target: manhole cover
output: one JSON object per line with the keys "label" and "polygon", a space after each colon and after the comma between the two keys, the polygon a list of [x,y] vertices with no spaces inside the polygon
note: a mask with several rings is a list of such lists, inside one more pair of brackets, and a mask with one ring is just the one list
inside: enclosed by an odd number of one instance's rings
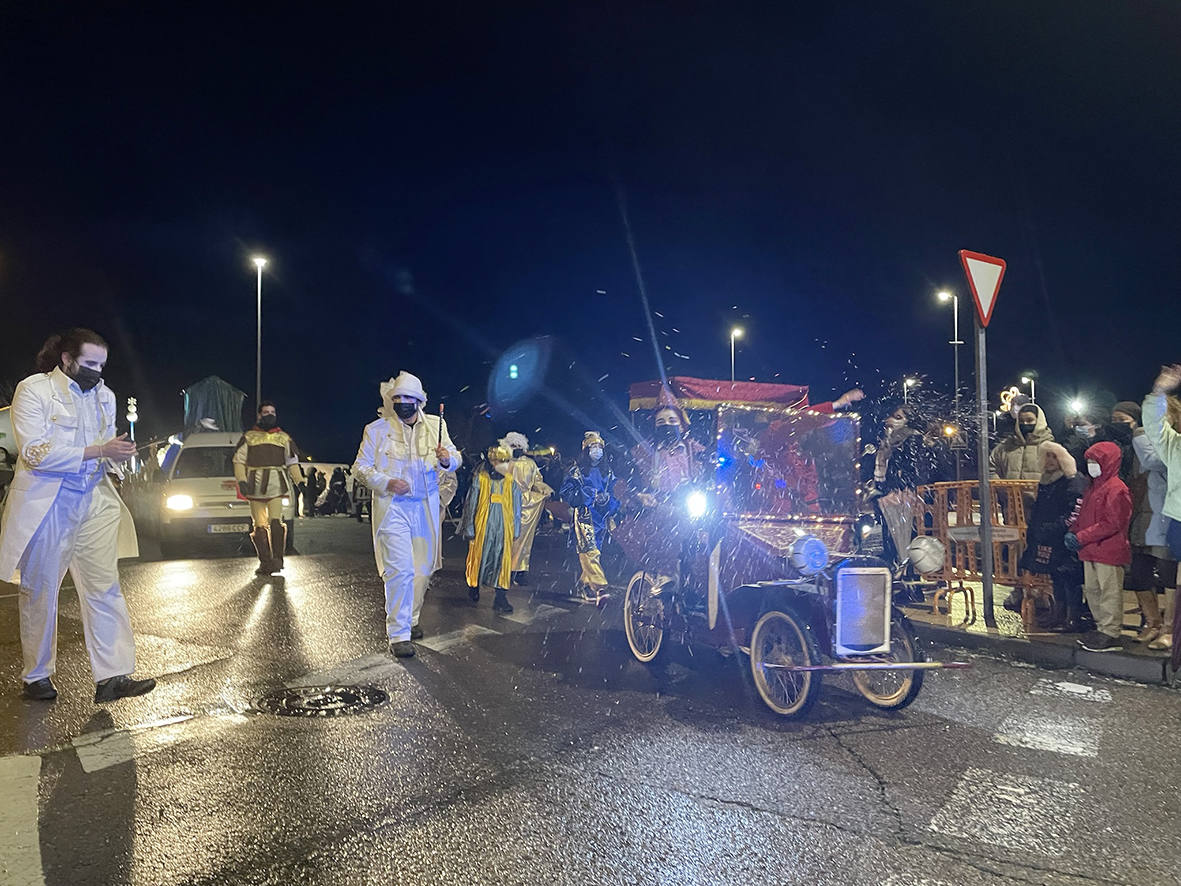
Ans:
{"label": "manhole cover", "polygon": [[388,694],[380,689],[368,686],[324,686],[320,687],[303,687],[282,690],[260,698],[254,707],[261,712],[284,716],[321,717],[332,717],[360,713],[380,706],[388,702]]}

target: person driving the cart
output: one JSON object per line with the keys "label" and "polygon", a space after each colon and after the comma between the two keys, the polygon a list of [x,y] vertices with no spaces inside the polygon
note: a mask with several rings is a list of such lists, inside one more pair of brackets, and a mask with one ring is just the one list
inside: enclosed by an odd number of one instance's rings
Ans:
{"label": "person driving the cart", "polygon": [[704,448],[688,436],[689,423],[686,415],[673,398],[661,396],[665,402],[656,412],[654,418],[654,438],[651,444],[638,444],[632,451],[634,470],[632,486],[641,505],[651,507],[667,499],[684,484],[696,482],[703,474]]}
{"label": "person driving the cart", "polygon": [[620,504],[613,491],[616,479],[605,459],[605,442],[597,431],[587,431],[584,435],[581,453],[569,469],[560,490],[560,498],[573,508],[571,535],[580,563],[580,576],[576,590],[584,602],[597,602],[603,598],[608,585],[600,560],[601,551],[609,534],[609,523],[618,511]]}

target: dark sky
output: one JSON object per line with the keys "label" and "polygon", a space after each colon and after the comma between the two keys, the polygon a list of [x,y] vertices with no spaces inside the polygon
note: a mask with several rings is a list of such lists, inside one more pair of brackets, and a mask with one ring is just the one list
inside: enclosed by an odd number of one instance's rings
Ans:
{"label": "dark sky", "polygon": [[[1010,263],[989,337],[993,393],[1027,367],[1040,372],[1039,400],[1052,407],[1075,391],[1139,399],[1160,362],[1177,360],[1181,130],[1181,8],[1174,2],[935,2],[813,4],[657,3],[435,4],[429,13],[322,4],[137,11],[0,5],[0,325],[0,379],[19,380],[46,334],[66,325],[89,324],[112,340],[108,383],[141,401],[141,437],[178,426],[181,387],[211,373],[254,391],[254,249],[272,258],[264,283],[264,395],[277,400],[284,423],[319,458],[348,460],[377,403],[377,382],[405,367],[459,412],[481,399],[491,359],[518,338],[552,334],[584,382],[602,380],[603,396],[583,402],[587,414],[613,425],[607,401],[623,406],[627,383],[657,376],[638,294],[621,219],[622,194],[671,372],[726,377],[729,326],[739,319],[749,333],[738,354],[739,375],[812,384],[818,400],[858,383],[880,396],[907,371],[927,376],[928,390],[951,388],[950,312],[932,298],[945,285],[969,299],[956,254],[962,247],[1001,256]],[[538,403],[526,422],[552,436],[582,429]],[[971,350],[963,351],[964,385],[970,385]]]}

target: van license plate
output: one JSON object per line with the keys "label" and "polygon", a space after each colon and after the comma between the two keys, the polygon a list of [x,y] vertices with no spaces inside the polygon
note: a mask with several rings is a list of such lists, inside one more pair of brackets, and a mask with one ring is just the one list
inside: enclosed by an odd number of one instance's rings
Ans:
{"label": "van license plate", "polygon": [[243,533],[249,531],[249,523],[235,523],[233,524],[212,524],[207,527],[207,531],[212,534],[231,533]]}

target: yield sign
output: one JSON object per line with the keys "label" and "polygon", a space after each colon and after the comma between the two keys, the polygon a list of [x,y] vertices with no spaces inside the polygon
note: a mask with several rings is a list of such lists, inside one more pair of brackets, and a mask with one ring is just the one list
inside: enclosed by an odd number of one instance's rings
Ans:
{"label": "yield sign", "polygon": [[982,327],[987,327],[996,302],[996,298],[1006,269],[1006,263],[1003,259],[961,249],[959,254],[976,306]]}

